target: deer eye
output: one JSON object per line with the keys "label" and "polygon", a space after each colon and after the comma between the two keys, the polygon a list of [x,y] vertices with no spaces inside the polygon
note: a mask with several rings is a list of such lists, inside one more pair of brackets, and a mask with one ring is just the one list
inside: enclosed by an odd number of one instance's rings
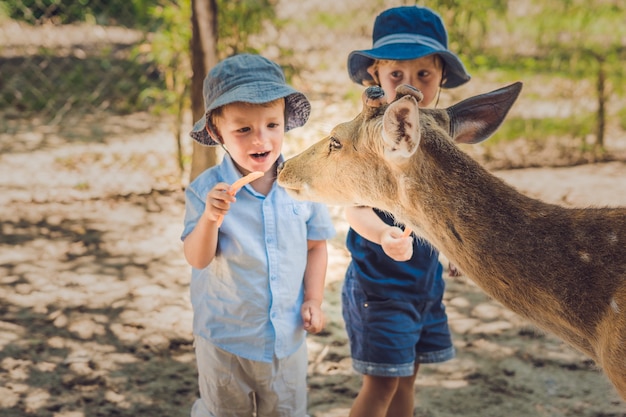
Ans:
{"label": "deer eye", "polygon": [[342,148],[342,145],[340,141],[334,137],[331,137],[330,139],[329,146],[329,150],[330,152],[338,150]]}

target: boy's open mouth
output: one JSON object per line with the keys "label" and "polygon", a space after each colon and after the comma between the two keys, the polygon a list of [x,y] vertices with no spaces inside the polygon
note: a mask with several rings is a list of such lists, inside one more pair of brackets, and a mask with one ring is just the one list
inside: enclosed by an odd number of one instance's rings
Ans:
{"label": "boy's open mouth", "polygon": [[258,158],[258,159],[266,157],[269,155],[269,152],[264,152],[260,153],[255,153],[250,155],[254,158]]}

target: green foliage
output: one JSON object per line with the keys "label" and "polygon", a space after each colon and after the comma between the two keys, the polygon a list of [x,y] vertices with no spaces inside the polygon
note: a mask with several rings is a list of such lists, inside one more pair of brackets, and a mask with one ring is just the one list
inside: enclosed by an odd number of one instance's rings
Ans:
{"label": "green foliage", "polygon": [[[591,80],[591,85],[595,86],[595,97],[589,98],[597,104],[598,110],[592,121],[573,121],[573,127],[580,127],[579,132],[593,132],[596,136],[595,145],[602,147],[607,115],[608,98],[615,93],[623,93],[626,85],[624,81],[626,69],[623,63],[626,58],[626,4],[621,0],[555,0],[547,2],[543,0],[529,0],[522,3],[502,0],[477,0],[470,3],[466,0],[424,0],[425,5],[439,12],[443,17],[450,36],[450,49],[458,52],[474,74],[489,71],[507,72],[514,78],[520,78],[512,75],[523,73],[529,78],[543,75],[577,80]],[[569,137],[568,126],[546,120],[541,127],[543,134],[565,129],[564,134]],[[525,126],[532,139],[532,125],[529,121]],[[500,39],[509,40],[501,44]],[[472,67],[481,69],[475,72]]]}
{"label": "green foliage", "polygon": [[588,135],[593,133],[595,126],[595,114],[588,114],[581,116],[574,116],[563,118],[527,118],[511,117],[503,124],[489,141],[494,144],[521,138],[528,141],[540,142],[551,137],[563,137],[579,139],[583,141]]}
{"label": "green foliage", "polygon": [[626,29],[623,24],[626,19],[626,3],[609,0],[602,0],[592,3],[581,0],[568,0],[541,2],[534,0],[541,9],[539,13],[530,14],[525,17],[535,31],[535,40],[539,53],[550,65],[553,70],[560,71],[569,70],[570,77],[585,79],[594,79],[596,100],[598,104],[596,138],[595,145],[603,146],[606,121],[606,109],[608,97],[611,95],[610,84],[621,86],[623,82],[623,61],[626,56]]}
{"label": "green foliage", "polygon": [[49,21],[60,24],[65,24],[77,22],[96,22],[102,24],[123,24],[129,26],[148,23],[149,18],[146,13],[147,9],[158,2],[154,0],[114,0],[100,1],[78,0],[4,0],[2,10],[9,18],[33,24]]}
{"label": "green foliage", "polygon": [[149,8],[148,13],[151,21],[160,23],[159,29],[153,32],[150,37],[150,41],[135,48],[133,58],[142,57],[154,65],[164,81],[165,86],[154,85],[141,94],[142,101],[151,98],[155,104],[154,111],[158,113],[177,114],[180,108],[188,105],[186,89],[192,76],[189,53],[189,46],[191,38],[191,0],[167,0]]}
{"label": "green foliage", "polygon": [[275,8],[276,0],[217,0],[218,12],[218,49],[219,53],[222,58],[242,52],[258,53],[260,51],[250,43],[250,37],[261,32],[267,22],[272,22],[277,29],[280,22],[276,21]]}
{"label": "green foliage", "polygon": [[619,125],[622,130],[626,130],[626,108],[622,108],[617,112],[617,116],[619,121]]}
{"label": "green foliage", "polygon": [[[543,60],[555,70],[560,71],[566,68],[577,77],[586,77],[596,72],[600,61],[617,63],[625,57],[626,26],[622,23],[626,20],[626,3],[615,1],[557,0],[548,2],[537,0],[532,0],[533,11],[517,18],[515,24],[516,28],[524,30],[517,36],[526,36],[533,40],[536,50],[537,57]],[[525,51],[515,51],[519,54]]]}
{"label": "green foliage", "polygon": [[322,26],[332,30],[335,30],[341,26],[345,24],[345,16],[341,16],[336,14],[324,12],[314,13],[311,17],[310,21],[313,20],[314,24]]}
{"label": "green foliage", "polygon": [[465,62],[471,62],[476,57],[481,55],[485,48],[486,35],[503,19],[507,12],[509,2],[505,0],[474,0],[470,2],[466,0],[424,0],[421,5],[431,8],[441,16],[448,32],[450,49],[458,53]]}
{"label": "green foliage", "polygon": [[[141,91],[159,84],[159,81],[144,75],[149,72],[149,65],[134,61],[113,59],[107,55],[84,59],[64,58],[64,63],[60,62],[61,58],[51,56],[42,51],[42,55],[30,59],[29,65],[39,65],[43,70],[39,72],[21,70],[24,65],[23,59],[3,62],[3,73],[11,74],[9,87],[3,89],[0,98],[0,107],[9,106],[27,112],[47,112],[51,114],[68,111],[73,108],[84,110],[91,109],[107,110],[121,114],[148,109],[153,102],[141,98]],[[65,70],[61,73],[55,72],[60,65]],[[29,86],[27,88],[14,89],[10,86]]]}
{"label": "green foliage", "polygon": [[537,43],[549,46],[554,45],[570,47],[577,49],[595,49],[599,51],[611,49],[613,45],[621,43],[620,37],[626,34],[623,24],[626,5],[622,3],[601,1],[591,2],[579,0],[564,0],[548,2],[539,2],[535,0],[537,6],[541,6],[541,10],[537,9],[537,13],[527,15],[527,19],[532,19],[538,35]]}

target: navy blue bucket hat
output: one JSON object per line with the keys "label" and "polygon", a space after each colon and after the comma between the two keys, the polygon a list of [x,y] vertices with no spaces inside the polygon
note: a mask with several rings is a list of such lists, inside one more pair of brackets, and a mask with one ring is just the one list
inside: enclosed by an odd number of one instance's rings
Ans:
{"label": "navy blue bucket hat", "polygon": [[471,78],[460,59],[453,53],[448,50],[448,38],[446,30],[440,17],[428,8],[413,6],[405,6],[388,9],[376,17],[373,30],[373,49],[352,51],[348,58],[348,71],[351,79],[355,82],[363,85],[365,81],[374,82],[367,70],[376,60],[411,60],[434,54],[438,54],[445,63],[445,72],[442,87],[451,88],[459,86],[467,82]]}
{"label": "navy blue bucket hat", "polygon": [[219,139],[210,121],[211,112],[220,107],[237,102],[257,104],[267,103],[281,98],[285,98],[285,131],[304,125],[308,119],[311,109],[308,99],[301,93],[287,85],[284,74],[279,65],[259,55],[249,54],[238,54],[225,59],[212,68],[203,83],[203,92],[205,107],[205,116],[195,123],[190,135],[195,140],[202,145],[211,146],[220,145]]}

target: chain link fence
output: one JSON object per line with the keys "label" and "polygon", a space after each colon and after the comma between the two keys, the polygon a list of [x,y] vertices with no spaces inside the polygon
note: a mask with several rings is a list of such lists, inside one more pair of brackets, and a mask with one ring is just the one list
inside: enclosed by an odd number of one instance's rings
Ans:
{"label": "chain link fence", "polygon": [[[86,119],[94,127],[103,116],[121,115],[150,110],[166,105],[164,96],[154,92],[166,90],[166,79],[155,63],[150,41],[153,33],[167,30],[162,20],[150,18],[155,6],[141,0],[95,1],[47,0],[3,0],[0,4],[0,133],[16,133],[39,125],[49,129],[67,129]],[[3,143],[4,150],[10,144]]]}

